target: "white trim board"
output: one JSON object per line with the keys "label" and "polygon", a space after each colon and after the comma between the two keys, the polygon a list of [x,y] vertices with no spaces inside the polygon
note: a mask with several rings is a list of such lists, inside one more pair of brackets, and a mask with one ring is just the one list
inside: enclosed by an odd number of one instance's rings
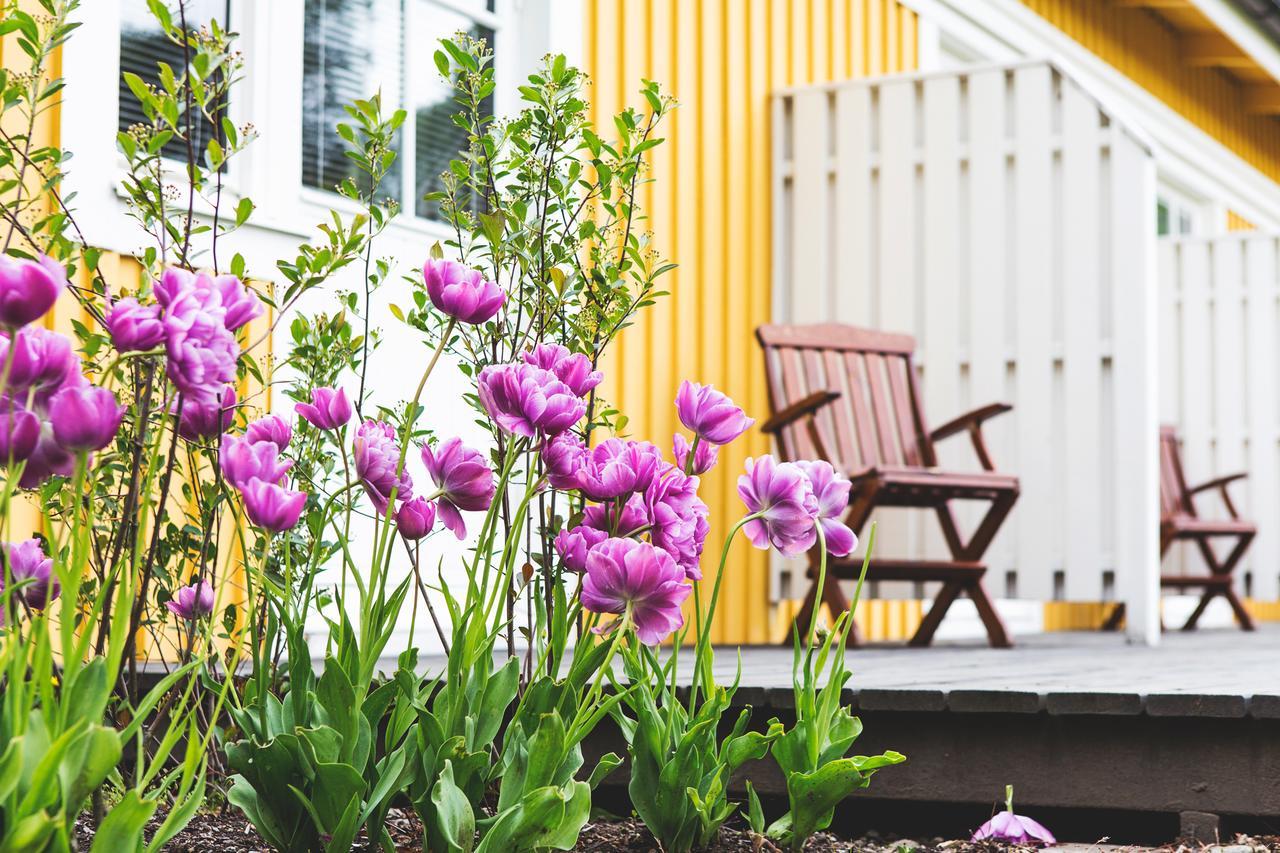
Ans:
{"label": "white trim board", "polygon": [[[1030,56],[1049,56],[1071,76],[1096,94],[1110,95],[1107,107],[1120,113],[1130,126],[1140,127],[1155,141],[1157,166],[1161,176],[1188,188],[1198,195],[1221,202],[1265,230],[1280,227],[1280,185],[1168,105],[1017,0],[902,0],[909,8],[997,61]],[[1208,0],[1198,0],[1197,6],[1216,5]]]}

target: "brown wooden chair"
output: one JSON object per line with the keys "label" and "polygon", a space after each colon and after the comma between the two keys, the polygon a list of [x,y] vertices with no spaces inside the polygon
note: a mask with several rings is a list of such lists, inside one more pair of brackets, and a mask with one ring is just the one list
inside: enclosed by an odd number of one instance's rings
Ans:
{"label": "brown wooden chair", "polygon": [[[1256,626],[1234,589],[1232,574],[1256,534],[1256,525],[1241,519],[1227,488],[1230,483],[1246,477],[1247,473],[1237,473],[1213,479],[1194,487],[1187,486],[1182,465],[1176,427],[1165,426],[1160,429],[1160,501],[1161,505],[1160,544],[1162,559],[1174,542],[1187,541],[1195,543],[1209,569],[1209,575],[1161,575],[1161,587],[1204,589],[1200,600],[1181,630],[1193,631],[1208,605],[1215,596],[1222,595],[1231,607],[1243,630],[1252,631]],[[1197,494],[1218,490],[1230,518],[1221,520],[1206,519],[1199,516],[1194,499]],[[1124,604],[1119,604],[1103,626],[1107,630],[1117,629],[1124,616]],[[1233,540],[1224,559],[1220,560],[1210,541],[1216,538]]]}
{"label": "brown wooden chair", "polygon": [[[944,584],[910,643],[916,646],[928,645],[951,604],[963,591],[974,601],[993,647],[1010,647],[1009,636],[983,585],[984,554],[1018,497],[1019,485],[1016,477],[996,472],[982,435],[983,422],[1012,408],[1005,403],[985,406],[929,431],[912,362],[914,338],[837,324],[761,326],[756,333],[764,354],[772,415],[761,428],[775,438],[782,459],[826,459],[851,478],[852,488],[846,522],[858,533],[877,506],[935,509],[952,560],[934,561],[873,557],[867,572],[871,580],[937,581]],[[806,630],[813,609],[821,599],[837,614],[849,606],[837,579],[856,577],[861,560],[829,560],[827,583],[817,590],[817,554],[811,554],[809,572],[812,583],[795,623]],[[934,442],[963,433],[969,434],[983,471],[963,473],[938,470]],[[988,501],[991,507],[967,541],[961,535],[951,506],[954,500]]]}

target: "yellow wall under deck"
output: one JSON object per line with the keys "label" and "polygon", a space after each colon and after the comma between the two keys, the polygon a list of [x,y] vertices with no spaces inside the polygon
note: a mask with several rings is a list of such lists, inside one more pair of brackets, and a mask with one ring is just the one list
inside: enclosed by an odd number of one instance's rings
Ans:
{"label": "yellow wall under deck", "polygon": [[1147,90],[1272,179],[1280,181],[1280,121],[1270,116],[1248,113],[1241,84],[1217,69],[1188,65],[1180,49],[1178,34],[1139,5],[1095,0],[1021,0],[1029,8]]}
{"label": "yellow wall under deck", "polygon": [[[607,399],[630,417],[629,433],[667,447],[678,424],[672,403],[681,378],[713,383],[760,420],[768,415],[761,360],[753,335],[754,328],[770,319],[771,159],[770,95],[779,88],[912,69],[916,64],[916,15],[891,0],[586,0],[585,65],[594,80],[593,117],[598,127],[611,127],[610,116],[625,106],[644,106],[637,92],[642,78],[656,80],[680,101],[651,160],[653,178],[640,199],[660,252],[681,265],[660,284],[671,292],[625,333],[607,365]],[[715,641],[754,643],[776,641],[782,630],[769,604],[767,558],[739,540],[728,564]],[[705,477],[702,493],[713,513],[703,570],[713,571],[724,536],[743,511],[734,487],[746,457],[770,452],[769,442],[754,430],[721,453],[719,466]]]}

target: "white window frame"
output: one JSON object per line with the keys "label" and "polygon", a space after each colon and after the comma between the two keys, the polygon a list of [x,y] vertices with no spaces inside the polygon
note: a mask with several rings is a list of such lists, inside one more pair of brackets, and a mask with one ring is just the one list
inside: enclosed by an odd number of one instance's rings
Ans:
{"label": "white window frame", "polygon": [[[230,92],[229,115],[238,128],[251,120],[259,137],[228,165],[222,197],[223,211],[231,211],[241,196],[249,196],[257,206],[249,225],[237,234],[236,246],[256,272],[269,273],[282,252],[281,236],[293,243],[312,237],[316,225],[327,220],[330,208],[351,215],[359,206],[338,194],[302,185],[301,107],[304,0],[230,0],[231,29],[241,34],[238,45],[245,58],[244,78]],[[73,152],[64,189],[78,194],[72,206],[89,242],[99,248],[137,255],[149,242],[128,214],[122,189],[126,163],[116,146],[121,20],[119,0],[96,0],[82,5],[76,16],[83,26],[63,50],[63,75],[66,81],[61,114],[61,146]],[[571,62],[581,62],[583,0],[498,0],[495,13],[477,13],[452,0],[430,0],[447,9],[461,12],[494,29],[496,61],[495,114],[508,115],[520,108],[516,86],[550,52],[565,52]],[[446,224],[414,215],[412,190],[402,194],[406,206],[388,228],[388,236],[420,244],[448,238],[452,233]],[[437,73],[427,46],[408,46],[406,76]],[[412,168],[404,169],[406,185],[412,187]],[[409,127],[402,138],[411,147],[413,129]],[[211,214],[207,206],[197,205],[197,213]]]}

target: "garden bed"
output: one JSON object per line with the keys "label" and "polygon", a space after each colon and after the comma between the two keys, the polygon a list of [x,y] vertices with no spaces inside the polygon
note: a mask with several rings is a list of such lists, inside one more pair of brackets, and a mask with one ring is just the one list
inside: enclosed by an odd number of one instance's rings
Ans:
{"label": "garden bed", "polygon": [[[241,814],[230,808],[202,812],[164,848],[175,853],[269,853],[270,849]],[[829,833],[818,833],[806,844],[805,853],[834,853],[848,851],[859,853],[894,853],[911,850],[921,853],[1020,853],[1037,849],[993,842],[972,842],[958,839],[882,837],[872,832],[855,839],[841,838]],[[638,819],[592,821],[582,830],[575,850],[579,853],[658,853],[659,847]],[[1124,850],[1171,853],[1280,853],[1280,836],[1255,837],[1240,835],[1221,845],[1209,847],[1175,842],[1157,847],[1107,845],[1104,839],[1093,845],[1072,844],[1065,847],[1074,851]],[[722,829],[716,843],[707,853],[767,853],[778,848],[754,838],[742,820],[731,820]],[[421,824],[411,810],[392,810],[387,825],[399,853],[416,853],[423,850]],[[92,830],[82,818],[77,833],[81,847],[87,849],[92,839]],[[362,851],[377,849],[358,845],[353,849]]]}

